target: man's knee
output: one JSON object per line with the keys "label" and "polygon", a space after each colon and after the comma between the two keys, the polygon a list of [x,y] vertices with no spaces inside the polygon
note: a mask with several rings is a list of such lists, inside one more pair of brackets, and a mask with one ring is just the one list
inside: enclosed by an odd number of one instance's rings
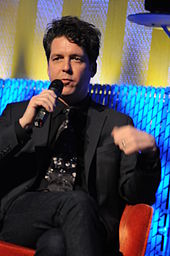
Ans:
{"label": "man's knee", "polygon": [[37,247],[35,256],[64,256],[66,255],[65,250],[65,243],[63,234],[61,229],[51,229],[47,231],[38,239],[36,248]]}
{"label": "man's knee", "polygon": [[74,191],[70,193],[69,194],[67,200],[66,199],[65,204],[62,208],[60,212],[60,216],[61,224],[62,225],[68,221],[70,223],[80,223],[85,221],[90,222],[92,222],[92,220],[98,220],[98,212],[96,203],[93,198],[92,198],[86,193],[82,191]]}
{"label": "man's knee", "polygon": [[87,193],[83,191],[73,191],[72,195],[71,193],[71,198],[73,202],[73,203],[82,205],[86,205],[96,207],[96,203],[92,197]]}
{"label": "man's knee", "polygon": [[85,192],[81,191],[72,191],[74,192],[70,193],[70,200],[69,198],[70,206],[71,206],[76,209],[81,212],[89,213],[89,215],[91,211],[95,211],[97,210],[97,206],[96,203],[93,198],[89,196],[90,195]]}

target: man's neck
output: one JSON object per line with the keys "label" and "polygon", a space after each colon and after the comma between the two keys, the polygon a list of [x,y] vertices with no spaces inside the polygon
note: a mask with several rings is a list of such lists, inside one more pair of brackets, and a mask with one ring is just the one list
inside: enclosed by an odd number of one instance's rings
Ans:
{"label": "man's neck", "polygon": [[60,97],[59,98],[59,99],[62,103],[68,107],[71,106],[78,106],[80,104],[88,97],[88,92],[87,95],[86,95],[80,99],[75,99],[70,95],[63,95]]}
{"label": "man's neck", "polygon": [[69,105],[60,97],[57,99],[65,105],[65,106],[69,107]]}

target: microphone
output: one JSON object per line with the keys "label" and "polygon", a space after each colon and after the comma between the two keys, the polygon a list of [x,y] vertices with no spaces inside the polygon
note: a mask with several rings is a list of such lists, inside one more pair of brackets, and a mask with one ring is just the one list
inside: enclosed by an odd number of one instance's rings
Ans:
{"label": "microphone", "polygon": [[[34,120],[34,126],[40,128],[43,126],[49,114],[49,113],[44,107],[40,107],[39,106],[38,111]],[[49,90],[53,90],[55,93],[57,97],[56,99],[61,95],[62,91],[64,85],[61,80],[60,80],[57,79],[52,81],[49,87]]]}

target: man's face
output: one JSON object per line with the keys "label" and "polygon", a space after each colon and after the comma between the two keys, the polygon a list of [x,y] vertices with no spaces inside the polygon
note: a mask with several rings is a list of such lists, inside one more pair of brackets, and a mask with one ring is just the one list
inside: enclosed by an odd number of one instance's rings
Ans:
{"label": "man's face", "polygon": [[75,103],[81,100],[86,97],[88,90],[88,85],[91,77],[93,73],[92,70],[92,65],[90,65],[88,57],[84,50],[76,44],[71,42],[64,36],[58,37],[53,40],[51,46],[51,52],[48,65],[48,73],[50,81],[57,79],[61,80],[64,84],[64,89],[63,87],[62,95],[67,96],[70,102],[71,99],[71,103]]}

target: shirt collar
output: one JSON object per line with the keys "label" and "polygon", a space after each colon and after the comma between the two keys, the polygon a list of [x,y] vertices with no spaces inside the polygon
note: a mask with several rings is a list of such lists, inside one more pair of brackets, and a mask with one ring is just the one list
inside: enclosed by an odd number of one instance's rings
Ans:
{"label": "shirt collar", "polygon": [[62,101],[61,102],[59,98],[57,101],[56,108],[52,114],[53,118],[54,117],[61,113],[62,111],[63,113],[65,109],[69,108],[76,109],[80,111],[85,113],[87,110],[90,104],[91,100],[90,96],[88,94],[84,99],[73,106],[69,106],[65,105]]}

